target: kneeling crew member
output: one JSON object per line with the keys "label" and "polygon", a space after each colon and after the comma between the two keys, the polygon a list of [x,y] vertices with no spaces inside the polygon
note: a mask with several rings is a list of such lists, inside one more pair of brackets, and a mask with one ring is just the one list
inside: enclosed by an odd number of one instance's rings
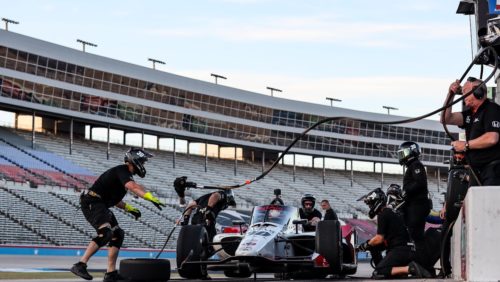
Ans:
{"label": "kneeling crew member", "polygon": [[411,243],[409,235],[403,220],[393,209],[386,207],[387,198],[384,192],[379,187],[362,198],[369,208],[369,217],[373,218],[377,215],[377,234],[372,238],[359,246],[357,250],[365,251],[369,251],[380,245],[385,245],[387,252],[385,257],[377,264],[371,278],[379,279],[400,277],[410,274],[415,278],[431,277],[431,275],[422,267],[413,261],[415,256],[413,244]]}
{"label": "kneeling crew member", "polygon": [[119,251],[124,239],[125,232],[119,226],[115,216],[109,208],[113,206],[123,209],[133,215],[136,220],[141,216],[140,211],[131,205],[122,201],[128,191],[153,203],[157,208],[161,210],[161,206],[165,206],[160,200],[153,196],[150,192],[146,192],[144,187],[135,182],[133,178],[134,173],[142,178],[146,175],[146,170],[144,164],[152,155],[141,149],[136,148],[132,148],[126,152],[124,159],[125,164],[116,166],[102,173],[90,189],[81,195],[80,200],[81,209],[86,219],[97,232],[97,236],[93,238],[79,262],[73,265],[71,272],[80,277],[87,280],[91,280],[94,278],[87,272],[87,263],[92,256],[103,246],[108,245],[108,261],[107,270],[103,281],[116,281],[124,279],[118,273],[116,269],[116,263]]}

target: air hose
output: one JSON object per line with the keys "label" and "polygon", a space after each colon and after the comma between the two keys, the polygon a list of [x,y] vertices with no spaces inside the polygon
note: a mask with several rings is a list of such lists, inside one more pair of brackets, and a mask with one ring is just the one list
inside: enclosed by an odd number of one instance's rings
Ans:
{"label": "air hose", "polygon": [[200,206],[198,205],[193,205],[195,206],[188,207],[184,210],[178,220],[173,227],[170,232],[164,244],[156,256],[155,259],[158,259],[161,254],[164,250],[172,235],[176,228],[180,223],[183,219],[186,212],[195,208],[197,208]]}

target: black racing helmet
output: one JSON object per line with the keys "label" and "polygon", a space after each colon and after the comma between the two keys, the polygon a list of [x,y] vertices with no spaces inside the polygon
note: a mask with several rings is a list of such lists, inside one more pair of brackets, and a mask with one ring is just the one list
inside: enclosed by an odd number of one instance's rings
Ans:
{"label": "black racing helmet", "polygon": [[391,184],[387,189],[386,193],[387,197],[387,205],[393,207],[391,208],[395,209],[399,208],[401,203],[403,202],[402,190],[399,184]]}
{"label": "black racing helmet", "polygon": [[375,217],[382,209],[382,208],[386,206],[387,198],[386,194],[383,192],[381,188],[376,188],[364,196],[359,199],[359,200],[363,200],[366,205],[370,208],[369,212],[369,216],[371,219]]}
{"label": "black racing helmet", "polygon": [[[301,205],[305,213],[309,213],[313,211],[315,205],[316,199],[312,194],[306,193],[306,195],[305,193],[301,199]],[[310,208],[306,208],[305,203],[307,201],[308,201],[312,202],[312,206]]]}
{"label": "black racing helmet", "polygon": [[149,160],[148,159],[153,157],[153,155],[147,152],[140,148],[131,148],[125,153],[124,162],[132,164],[134,168],[134,173],[141,177],[141,178],[145,177],[146,173],[146,168],[145,170],[144,163]]}
{"label": "black racing helmet", "polygon": [[402,143],[399,147],[397,151],[398,160],[400,165],[405,165],[410,161],[418,158],[421,154],[419,145],[416,143],[411,141],[407,141]]}

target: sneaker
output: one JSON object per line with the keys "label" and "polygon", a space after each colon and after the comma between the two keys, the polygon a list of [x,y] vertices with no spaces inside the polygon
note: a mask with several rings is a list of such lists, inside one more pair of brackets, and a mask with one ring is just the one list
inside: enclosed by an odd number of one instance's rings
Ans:
{"label": "sneaker", "polygon": [[413,261],[408,265],[409,267],[409,272],[412,276],[412,278],[432,278],[432,275],[423,267],[417,263]]}
{"label": "sneaker", "polygon": [[94,278],[88,273],[87,268],[87,264],[82,262],[77,262],[79,263],[74,264],[70,270],[72,273],[86,280],[91,280]]}
{"label": "sneaker", "polygon": [[104,276],[103,282],[110,282],[126,280],[117,272],[119,271],[116,270],[111,272],[106,272]]}

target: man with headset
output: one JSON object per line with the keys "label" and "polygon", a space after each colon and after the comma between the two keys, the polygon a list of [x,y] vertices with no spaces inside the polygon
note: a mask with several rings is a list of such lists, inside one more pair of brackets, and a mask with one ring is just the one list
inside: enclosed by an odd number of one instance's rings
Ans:
{"label": "man with headset", "polygon": [[465,109],[461,112],[452,112],[450,107],[447,108],[441,118],[441,123],[446,124],[456,125],[465,130],[466,140],[460,141],[454,141],[450,144],[456,152],[465,152],[467,161],[477,176],[480,183],[476,183],[475,177],[470,177],[471,186],[478,185],[500,185],[500,145],[499,141],[500,127],[500,106],[495,103],[491,102],[487,99],[487,86],[480,80],[469,76],[463,87],[460,86],[460,82],[457,80],[450,85],[447,100],[451,96],[469,92],[473,89],[474,93],[464,99]]}
{"label": "man with headset", "polygon": [[154,156],[139,148],[132,148],[125,153],[124,161],[125,163],[109,169],[102,174],[98,178],[89,190],[83,193],[80,198],[80,203],[82,212],[86,219],[97,232],[97,236],[92,239],[80,261],[72,266],[70,271],[81,278],[92,281],[93,277],[87,272],[87,263],[92,256],[103,246],[108,245],[108,263],[107,270],[103,281],[116,281],[124,279],[118,273],[116,269],[116,263],[119,251],[124,241],[125,233],[119,226],[115,216],[109,208],[114,206],[118,208],[123,209],[133,215],[136,220],[141,216],[141,212],[136,208],[122,200],[128,191],[151,202],[160,210],[165,206],[162,202],[151,194],[151,192],[146,192],[144,187],[134,181],[133,175],[137,175],[142,178],[146,175],[145,162]]}
{"label": "man with headset", "polygon": [[[482,81],[473,77],[469,77],[462,88],[458,79],[450,85],[447,97],[445,101],[451,100],[451,96],[465,94],[473,90],[473,94],[464,99],[465,109],[461,112],[452,112],[450,106],[445,110],[441,117],[441,123],[456,125],[465,130],[466,140],[454,141],[451,144],[455,152],[464,152],[466,157],[466,162],[470,165],[472,172],[469,178],[469,186],[486,185],[500,185],[500,145],[499,141],[500,127],[500,106],[492,102],[487,99],[487,87]],[[443,266],[441,277],[448,277],[451,273],[451,266],[449,257],[451,230],[445,232],[448,228],[450,224],[446,219],[443,225],[443,234],[449,233],[445,240]],[[441,218],[445,218],[446,204],[441,211]]]}

